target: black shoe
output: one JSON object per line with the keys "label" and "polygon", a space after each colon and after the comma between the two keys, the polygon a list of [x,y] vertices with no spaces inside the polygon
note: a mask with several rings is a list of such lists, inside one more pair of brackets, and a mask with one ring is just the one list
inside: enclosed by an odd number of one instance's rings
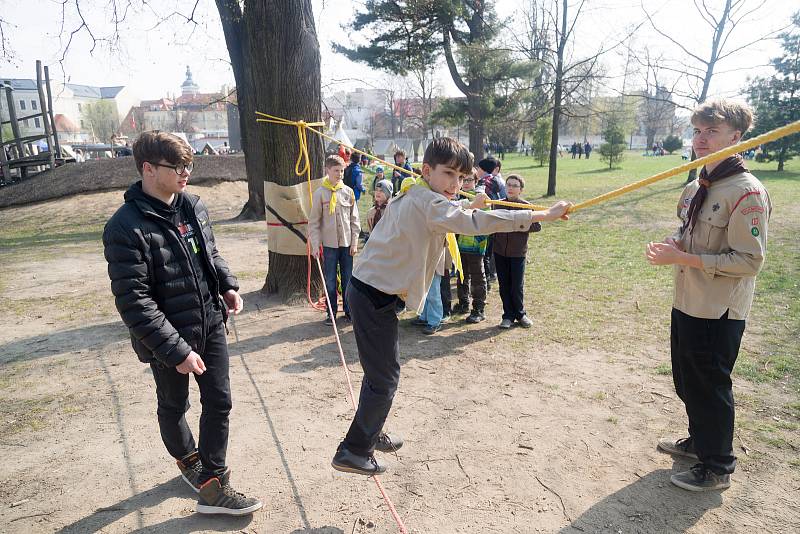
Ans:
{"label": "black shoe", "polygon": [[476,324],[485,320],[484,312],[473,310],[471,314],[466,318],[466,322],[472,324]]}
{"label": "black shoe", "polygon": [[679,456],[689,458],[695,460],[699,460],[693,445],[693,441],[691,437],[690,437],[673,440],[666,438],[660,439],[658,443],[657,448],[662,451],[675,456]]}
{"label": "black shoe", "polygon": [[459,302],[459,303],[455,305],[452,309],[452,314],[465,314],[469,312],[469,304],[467,303]]}
{"label": "black shoe", "polygon": [[370,476],[386,472],[386,464],[378,460],[374,456],[362,456],[354,454],[342,445],[340,445],[331,463],[332,467],[337,470],[343,472],[359,474]]}
{"label": "black shoe", "polygon": [[414,326],[425,326],[427,325],[427,321],[417,317],[418,318],[413,319],[410,324]]}
{"label": "black shoe", "polygon": [[202,464],[198,452],[196,451],[176,461],[181,473],[182,479],[196,492],[200,492],[200,479],[202,471]]}
{"label": "black shoe", "polygon": [[325,325],[333,325],[334,322],[331,316],[327,316],[324,322]]}
{"label": "black shoe", "polygon": [[670,479],[673,484],[683,489],[696,492],[722,490],[730,487],[730,474],[716,474],[699,462],[689,470],[672,475]]}
{"label": "black shoe", "polygon": [[375,449],[381,452],[394,452],[402,448],[404,442],[401,436],[395,435],[391,435],[384,432],[381,432],[378,437],[375,447]]}
{"label": "black shoe", "polygon": [[441,323],[438,324],[434,326],[427,325],[423,330],[423,334],[428,335],[432,335],[441,330],[442,326],[441,327]]}
{"label": "black shoe", "polygon": [[345,314],[345,321],[349,323],[352,323],[352,319],[350,315],[349,314]]}
{"label": "black shoe", "polygon": [[262,502],[254,498],[249,498],[233,489],[229,483],[230,469],[227,469],[224,474],[212,478],[203,483],[200,489],[196,512],[204,514],[220,514],[240,516],[250,514],[262,507]]}

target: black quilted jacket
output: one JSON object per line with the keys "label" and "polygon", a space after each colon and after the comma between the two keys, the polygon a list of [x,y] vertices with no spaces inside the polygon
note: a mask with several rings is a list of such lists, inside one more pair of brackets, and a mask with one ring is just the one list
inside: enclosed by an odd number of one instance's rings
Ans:
{"label": "black quilted jacket", "polygon": [[[176,366],[184,360],[192,349],[201,354],[204,348],[207,317],[199,287],[198,278],[203,273],[196,273],[186,244],[173,223],[157,213],[149,199],[144,193],[140,181],[130,187],[125,194],[125,202],[107,223],[103,235],[104,251],[116,305],[124,323],[129,328],[133,347],[140,360],[147,363],[157,360],[169,366]],[[207,210],[198,196],[186,194],[185,199],[193,208],[194,220],[189,220],[197,231],[211,277],[207,284],[214,298],[230,289],[238,290],[238,282],[217,250]],[[224,314],[227,306],[221,305]]]}

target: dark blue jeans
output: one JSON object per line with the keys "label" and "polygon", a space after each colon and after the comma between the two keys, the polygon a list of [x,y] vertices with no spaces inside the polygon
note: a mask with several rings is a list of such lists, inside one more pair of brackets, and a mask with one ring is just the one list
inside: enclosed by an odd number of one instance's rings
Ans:
{"label": "dark blue jeans", "polygon": [[507,319],[513,321],[520,319],[526,314],[524,307],[524,289],[525,257],[508,257],[495,253],[494,255],[499,286],[499,291],[503,306],[503,319]]}
{"label": "dark blue jeans", "polygon": [[328,247],[323,247],[323,269],[325,276],[325,282],[327,290],[327,297],[330,303],[335,317],[338,311],[337,290],[337,266],[341,276],[342,299],[343,309],[346,316],[350,317],[350,311],[346,296],[346,290],[352,273],[353,261],[349,247],[340,247],[336,248]]}

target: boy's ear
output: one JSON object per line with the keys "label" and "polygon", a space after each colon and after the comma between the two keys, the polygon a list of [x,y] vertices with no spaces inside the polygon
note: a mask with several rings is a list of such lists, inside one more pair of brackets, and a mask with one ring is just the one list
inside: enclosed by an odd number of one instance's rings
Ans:
{"label": "boy's ear", "polygon": [[431,166],[427,163],[423,163],[421,170],[423,177],[427,178],[429,177],[432,170]]}

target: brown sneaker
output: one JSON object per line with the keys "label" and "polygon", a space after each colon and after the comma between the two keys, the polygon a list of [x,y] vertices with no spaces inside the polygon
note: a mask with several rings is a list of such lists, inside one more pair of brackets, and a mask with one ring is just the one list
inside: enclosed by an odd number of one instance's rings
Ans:
{"label": "brown sneaker", "polygon": [[182,479],[196,492],[200,492],[200,478],[202,470],[202,464],[198,452],[196,451],[175,462],[180,470]]}
{"label": "brown sneaker", "polygon": [[238,516],[250,514],[262,507],[262,502],[255,498],[250,498],[234,490],[230,485],[230,469],[227,469],[222,475],[214,477],[206,481],[200,488],[196,512],[204,514],[221,514]]}

